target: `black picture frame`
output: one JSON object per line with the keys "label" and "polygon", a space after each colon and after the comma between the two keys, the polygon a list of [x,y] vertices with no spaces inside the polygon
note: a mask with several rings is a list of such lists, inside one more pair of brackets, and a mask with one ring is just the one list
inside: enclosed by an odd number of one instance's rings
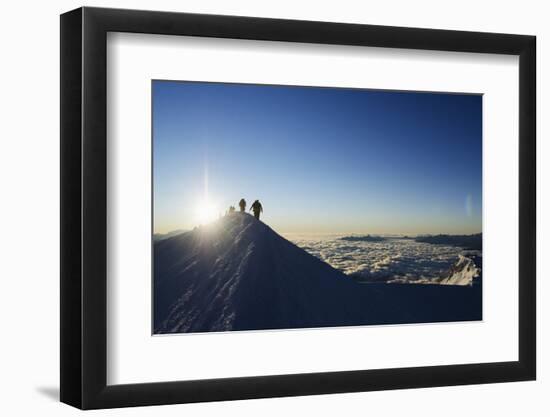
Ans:
{"label": "black picture frame", "polygon": [[[536,38],[531,36],[288,20],[83,7],[61,15],[61,351],[61,401],[82,409],[89,409],[305,395],[534,380],[536,376],[536,122]],[[519,59],[519,327],[519,361],[488,363],[265,376],[107,386],[107,314],[106,310],[107,181],[106,41],[108,32],[122,32],[345,45],[517,55]]]}

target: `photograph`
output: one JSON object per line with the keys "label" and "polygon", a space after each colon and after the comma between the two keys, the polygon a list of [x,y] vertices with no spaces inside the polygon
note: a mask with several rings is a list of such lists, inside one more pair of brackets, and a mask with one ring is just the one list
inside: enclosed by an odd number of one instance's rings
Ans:
{"label": "photograph", "polygon": [[[154,10],[145,5],[126,8],[63,6],[57,34],[44,28],[52,22],[44,11],[33,21],[45,37],[29,31],[27,45],[14,44],[22,60],[15,70],[29,69],[47,48],[35,44],[54,41],[59,53],[46,53],[57,60],[28,90],[54,89],[59,91],[32,95],[47,98],[44,112],[29,112],[21,82],[14,82],[13,107],[24,109],[16,130],[26,138],[8,142],[22,145],[25,162],[9,165],[9,183],[27,171],[30,186],[15,188],[28,199],[7,204],[28,215],[10,225],[36,227],[37,202],[51,196],[55,221],[38,222],[48,227],[59,222],[59,256],[50,257],[59,283],[51,285],[40,271],[31,273],[42,287],[29,286],[29,279],[16,279],[25,265],[44,267],[43,248],[52,249],[55,232],[6,234],[26,238],[13,246],[23,250],[12,280],[30,287],[6,293],[32,295],[29,305],[41,306],[38,316],[15,296],[7,311],[18,312],[16,346],[41,344],[34,366],[22,366],[16,359],[6,381],[30,381],[36,392],[10,396],[14,411],[34,402],[43,410],[46,397],[81,410],[127,408],[146,414],[156,405],[171,415],[210,402],[211,415],[264,414],[268,398],[272,415],[324,409],[326,416],[353,409],[399,415],[418,408],[424,417],[439,415],[451,403],[458,416],[492,412],[535,415],[544,403],[537,352],[540,332],[537,274],[545,247],[540,245],[540,154],[537,150],[540,36],[550,32],[542,14],[522,5],[495,15],[493,7],[457,10],[434,17],[411,9],[403,21],[393,5],[310,7],[293,2],[288,10],[258,12],[248,7]],[[28,170],[41,162],[58,169],[59,194],[37,184],[47,170]],[[59,130],[59,146],[50,147],[44,137],[47,119]],[[29,244],[36,236],[47,242],[29,264]],[[470,401],[455,401],[462,391]]]}
{"label": "photograph", "polygon": [[246,84],[172,80],[152,80],[152,263],[152,334],[165,334],[432,323],[483,320],[482,307],[482,94],[380,90],[332,87]]}

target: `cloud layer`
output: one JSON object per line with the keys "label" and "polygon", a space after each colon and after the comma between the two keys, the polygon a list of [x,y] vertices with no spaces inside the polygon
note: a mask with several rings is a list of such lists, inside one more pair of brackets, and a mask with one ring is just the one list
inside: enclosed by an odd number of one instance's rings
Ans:
{"label": "cloud layer", "polygon": [[382,242],[342,240],[340,236],[321,237],[289,236],[289,239],[302,248],[338,269],[363,281],[372,282],[433,282],[445,275],[453,265],[466,251],[459,247],[422,243],[409,239],[394,237],[387,238]]}

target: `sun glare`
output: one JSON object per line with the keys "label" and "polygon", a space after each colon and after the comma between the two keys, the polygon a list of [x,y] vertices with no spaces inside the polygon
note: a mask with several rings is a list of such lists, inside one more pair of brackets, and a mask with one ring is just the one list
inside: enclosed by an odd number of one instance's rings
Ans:
{"label": "sun glare", "polygon": [[219,214],[216,206],[208,201],[201,201],[197,208],[197,219],[199,224],[203,225],[211,222],[217,219]]}

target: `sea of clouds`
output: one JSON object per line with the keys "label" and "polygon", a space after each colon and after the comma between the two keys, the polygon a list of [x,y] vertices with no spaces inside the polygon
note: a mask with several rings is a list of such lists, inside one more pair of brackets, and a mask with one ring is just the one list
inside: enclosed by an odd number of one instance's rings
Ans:
{"label": "sea of clouds", "polygon": [[479,251],[467,251],[459,247],[416,242],[412,239],[400,237],[387,237],[381,242],[341,240],[343,236],[333,235],[327,236],[287,235],[286,237],[301,248],[347,274],[354,276],[358,280],[366,282],[414,282],[423,283],[438,279],[447,273],[453,264],[459,260],[459,255],[470,254],[482,255]]}

